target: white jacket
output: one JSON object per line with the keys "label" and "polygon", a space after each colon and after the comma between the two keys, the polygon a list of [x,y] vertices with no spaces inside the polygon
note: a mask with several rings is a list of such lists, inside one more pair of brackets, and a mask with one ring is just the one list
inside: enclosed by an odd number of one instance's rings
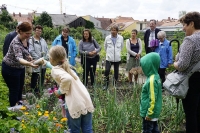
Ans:
{"label": "white jacket", "polygon": [[111,40],[111,35],[107,36],[105,39],[104,46],[106,53],[106,60],[109,61],[113,62],[117,62],[121,61],[121,51],[123,48],[123,41],[124,41],[122,36],[121,35],[117,35],[116,43],[114,46],[112,39]]}

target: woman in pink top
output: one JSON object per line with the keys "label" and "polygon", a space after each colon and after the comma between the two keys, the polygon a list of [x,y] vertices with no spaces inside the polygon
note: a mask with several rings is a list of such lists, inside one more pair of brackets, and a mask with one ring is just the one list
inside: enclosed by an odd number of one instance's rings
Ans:
{"label": "woman in pink top", "polygon": [[69,64],[66,58],[66,50],[61,46],[55,46],[50,48],[49,55],[50,63],[55,67],[52,67],[51,74],[54,80],[56,81],[59,86],[59,89],[54,93],[58,96],[62,94],[65,94],[65,102],[67,106],[67,115],[69,112],[69,116],[68,118],[70,122],[69,125],[70,128],[72,133],[80,133],[80,130],[82,130],[82,133],[92,133],[92,112],[94,111],[94,107],[91,100],[90,96],[87,90],[74,71],[71,69]]}

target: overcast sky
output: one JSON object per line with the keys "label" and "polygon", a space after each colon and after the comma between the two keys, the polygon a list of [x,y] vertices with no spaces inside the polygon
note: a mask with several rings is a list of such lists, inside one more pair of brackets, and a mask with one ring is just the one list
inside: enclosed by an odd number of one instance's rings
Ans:
{"label": "overcast sky", "polygon": [[[62,0],[62,11],[66,13],[66,14],[70,14],[80,16],[90,15],[94,17],[100,17],[104,16],[106,18],[113,18],[117,16],[132,17],[137,20],[141,20],[148,19],[146,20],[155,19],[160,20],[165,19],[169,17],[178,19],[178,15],[179,11],[187,11],[185,12],[194,11],[200,11],[200,0],[111,0]],[[33,10],[37,10],[37,13],[42,13],[40,12],[45,11],[50,14],[59,14],[61,13],[60,9],[60,0],[0,0],[0,5],[5,4],[7,5],[7,8],[10,13],[14,13],[13,12],[17,13],[21,12],[23,14],[27,14],[27,13],[32,11]],[[26,10],[22,9],[26,7]]]}

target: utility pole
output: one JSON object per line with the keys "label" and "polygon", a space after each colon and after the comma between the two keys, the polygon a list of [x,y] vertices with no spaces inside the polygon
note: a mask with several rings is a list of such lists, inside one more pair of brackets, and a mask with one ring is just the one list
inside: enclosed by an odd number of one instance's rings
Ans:
{"label": "utility pole", "polygon": [[60,12],[62,15],[62,0],[58,0],[60,1]]}

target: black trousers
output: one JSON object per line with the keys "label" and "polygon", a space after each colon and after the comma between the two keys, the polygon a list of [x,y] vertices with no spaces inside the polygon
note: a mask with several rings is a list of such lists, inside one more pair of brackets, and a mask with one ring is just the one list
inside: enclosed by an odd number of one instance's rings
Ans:
{"label": "black trousers", "polygon": [[144,50],[146,50],[146,54],[153,52],[153,50],[149,47],[148,47]]}
{"label": "black trousers", "polygon": [[114,77],[116,82],[118,80],[119,70],[119,66],[120,62],[111,62],[106,60],[105,69],[105,74],[104,75],[106,79],[106,85],[108,85],[109,81],[109,76],[110,70],[112,65],[114,65]]}
{"label": "black trousers", "polygon": [[187,95],[185,99],[182,99],[183,106],[186,118],[186,133],[200,133],[200,72],[196,72],[190,77],[189,82],[189,89]]}
{"label": "black trousers", "polygon": [[[38,93],[40,91],[39,88],[39,81],[40,83],[39,79],[40,81],[39,77],[39,73],[35,72],[33,74],[32,72],[31,81],[31,88],[33,89],[35,93]],[[41,75],[41,84],[43,87],[45,77],[46,69],[44,68],[42,68]]]}
{"label": "black trousers", "polygon": [[16,105],[16,103],[20,101],[21,99],[22,101],[22,92],[24,84],[25,76],[25,68],[20,69],[12,67],[11,67],[7,65],[3,62],[2,65],[2,75],[9,89],[9,98],[10,106],[12,107]]}
{"label": "black trousers", "polygon": [[165,75],[166,68],[159,68],[159,69],[158,73],[161,79],[162,83],[163,84],[165,80],[166,80]]}
{"label": "black trousers", "polygon": [[88,77],[90,73],[91,85],[94,85],[95,79],[94,81],[96,69],[97,63],[96,58],[86,58],[86,63],[85,61],[82,65],[83,69],[83,83],[86,87],[88,84]]}

